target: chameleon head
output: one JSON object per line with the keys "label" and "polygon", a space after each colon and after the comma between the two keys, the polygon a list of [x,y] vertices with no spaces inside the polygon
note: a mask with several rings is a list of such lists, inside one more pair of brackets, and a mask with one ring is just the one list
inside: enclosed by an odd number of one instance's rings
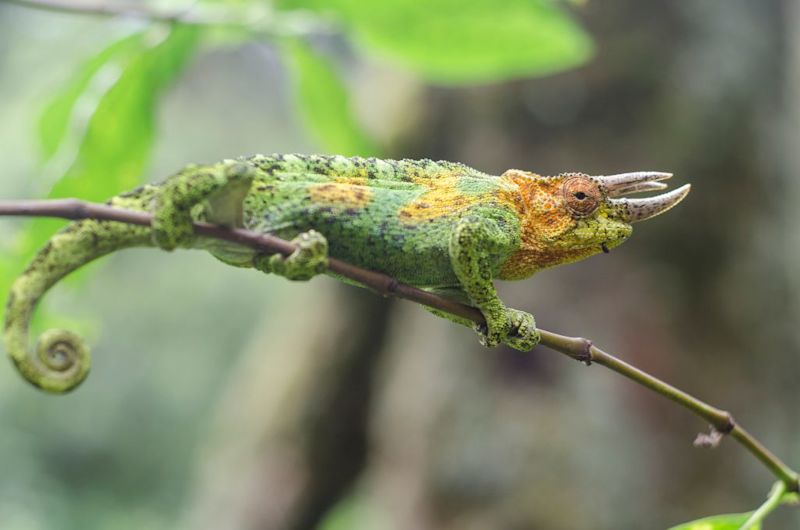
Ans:
{"label": "chameleon head", "polygon": [[632,224],[654,217],[672,208],[685,198],[691,189],[688,184],[669,192],[646,198],[629,198],[624,195],[642,192],[662,190],[667,187],[663,181],[671,177],[670,173],[646,171],[605,176],[592,176],[580,173],[566,173],[551,178],[515,170],[511,170],[502,175],[517,184],[520,194],[518,201],[521,217],[521,250],[504,265],[501,277],[513,279],[526,277],[540,269],[560,264],[576,261],[600,252],[606,252],[624,242],[632,233]]}

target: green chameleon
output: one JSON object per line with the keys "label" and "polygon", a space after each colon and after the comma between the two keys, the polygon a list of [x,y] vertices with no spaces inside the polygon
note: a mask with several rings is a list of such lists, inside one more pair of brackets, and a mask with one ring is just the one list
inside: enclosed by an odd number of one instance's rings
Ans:
{"label": "green chameleon", "polygon": [[[461,164],[426,160],[388,160],[306,155],[258,155],[206,166],[190,166],[160,184],[143,186],[107,201],[115,207],[153,213],[152,228],[92,219],[73,222],[51,238],[12,286],[6,308],[4,342],[14,364],[30,383],[49,392],[66,392],[77,386],[87,375],[90,364],[89,351],[77,335],[60,329],[44,332],[33,351],[29,346],[29,323],[38,300],[58,280],[89,261],[119,249],[141,246],[205,249],[227,264],[278,274],[293,280],[307,280],[326,271],[329,254],[358,266],[386,273],[403,282],[476,306],[485,317],[486,326],[475,326],[482,344],[490,347],[503,343],[520,350],[530,350],[540,339],[531,314],[506,307],[496,293],[492,280],[521,280],[544,268],[576,261],[620,245],[632,232],[632,223],[658,215],[680,202],[689,193],[689,185],[649,198],[619,198],[623,194],[664,189],[668,173],[640,172],[600,177],[571,172],[552,177],[510,169],[498,177],[485,174]],[[194,235],[192,221],[204,221],[276,235],[293,241],[298,249],[289,256],[261,254],[248,247]],[[442,313],[437,314],[471,327],[472,322]]]}

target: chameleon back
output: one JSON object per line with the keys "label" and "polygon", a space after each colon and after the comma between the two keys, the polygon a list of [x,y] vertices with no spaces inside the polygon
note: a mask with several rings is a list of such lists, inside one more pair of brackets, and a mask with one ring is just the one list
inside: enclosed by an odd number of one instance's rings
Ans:
{"label": "chameleon back", "polygon": [[[331,255],[363,267],[387,273],[405,282],[420,286],[450,286],[458,283],[451,267],[448,244],[455,221],[466,215],[498,215],[498,196],[508,187],[499,178],[482,173],[461,164],[423,160],[386,160],[320,156],[277,155],[270,157],[256,156],[247,160],[262,170],[245,198],[244,223],[246,229],[272,233],[287,240],[308,229],[317,230],[327,238]],[[517,217],[507,215],[512,223]]]}

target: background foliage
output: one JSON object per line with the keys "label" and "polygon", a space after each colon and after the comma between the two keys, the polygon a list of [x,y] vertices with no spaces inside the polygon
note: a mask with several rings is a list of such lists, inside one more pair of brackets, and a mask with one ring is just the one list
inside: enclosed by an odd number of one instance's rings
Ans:
{"label": "background foliage", "polygon": [[[790,403],[797,398],[797,341],[790,326],[800,306],[794,268],[798,258],[792,197],[796,196],[792,80],[794,50],[786,29],[797,14],[788,2],[712,2],[654,7],[628,2],[576,6],[550,1],[283,0],[200,3],[191,8],[192,24],[48,13],[0,3],[0,141],[7,171],[0,184],[6,197],[74,196],[99,201],[144,181],[162,178],[185,164],[257,152],[318,152],[455,159],[495,173],[512,166],[550,173],[576,169],[599,173],[639,169],[670,169],[696,186],[683,215],[666,216],[613,255],[552,272],[505,290],[510,305],[533,311],[548,328],[592,336],[665,378],[735,410],[792,463],[800,459]],[[75,394],[60,398],[38,395],[7,370],[0,373],[0,464],[0,518],[4,528],[260,528],[584,528],[665,527],[708,513],[736,511],[759,504],[769,479],[734,446],[703,454],[689,448],[690,434],[704,426],[609,374],[587,373],[540,352],[527,356],[475,349],[471,336],[410,307],[395,306],[321,279],[300,286],[223,266],[202,255],[128,251],[112,258],[77,289],[53,292],[45,307],[47,319],[69,319],[95,339],[95,375]],[[2,292],[59,222],[4,222],[0,274]],[[143,4],[159,14],[180,6]],[[776,525],[791,524],[789,512],[776,515]]]}

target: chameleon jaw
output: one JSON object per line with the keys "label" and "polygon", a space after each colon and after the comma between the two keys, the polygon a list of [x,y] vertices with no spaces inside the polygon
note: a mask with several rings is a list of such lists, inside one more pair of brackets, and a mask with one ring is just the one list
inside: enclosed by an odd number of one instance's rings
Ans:
{"label": "chameleon jaw", "polygon": [[646,198],[617,198],[626,194],[667,189],[667,185],[661,181],[669,179],[673,174],[661,172],[644,171],[606,176],[593,177],[608,198],[608,202],[618,211],[625,222],[633,223],[649,219],[667,211],[683,200],[689,193],[691,185],[687,184],[669,192]]}

